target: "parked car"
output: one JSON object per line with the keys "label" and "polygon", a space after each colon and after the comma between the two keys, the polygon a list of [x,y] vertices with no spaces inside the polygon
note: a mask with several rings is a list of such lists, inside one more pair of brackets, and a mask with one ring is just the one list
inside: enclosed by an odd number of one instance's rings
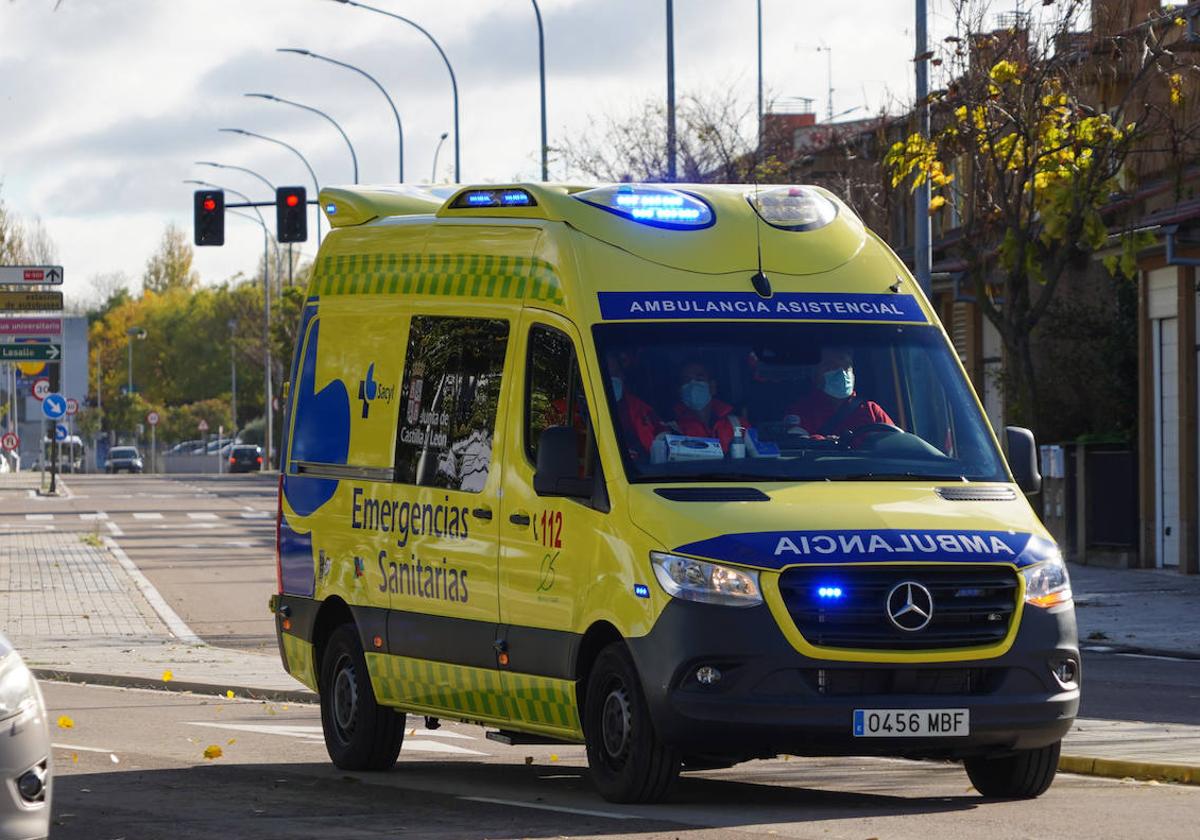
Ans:
{"label": "parked car", "polygon": [[202,447],[205,443],[201,440],[187,440],[176,444],[165,453],[169,455],[182,454],[192,454],[198,447]]}
{"label": "parked car", "polygon": [[13,840],[48,837],[51,807],[51,746],[43,697],[34,678],[19,655],[5,637],[0,633],[0,727],[4,731],[0,743],[0,840]]}
{"label": "parked car", "polygon": [[258,471],[262,469],[263,459],[261,446],[253,445],[238,444],[233,446],[229,451],[229,473]]}
{"label": "parked car", "polygon": [[109,452],[106,464],[106,472],[111,474],[126,470],[131,473],[142,473],[144,467],[143,460],[136,447],[130,446],[113,447]]}

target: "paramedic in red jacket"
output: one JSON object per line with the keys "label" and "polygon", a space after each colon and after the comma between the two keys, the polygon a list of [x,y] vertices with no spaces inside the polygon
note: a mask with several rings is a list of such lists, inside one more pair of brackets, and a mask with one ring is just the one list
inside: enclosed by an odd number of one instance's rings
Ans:
{"label": "paramedic in red jacket", "polygon": [[652,442],[658,434],[667,430],[652,406],[630,391],[626,384],[624,354],[609,353],[607,359],[607,368],[614,397],[616,401],[617,417],[622,437],[622,443],[630,458],[636,461],[643,461],[648,458]]}
{"label": "paramedic in red jacket", "polygon": [[895,424],[883,408],[873,401],[862,398],[856,394],[852,355],[847,348],[823,347],[813,388],[786,409],[785,415],[797,417],[798,426],[813,437],[840,436],[871,423]]}
{"label": "paramedic in red jacket", "polygon": [[680,434],[695,437],[718,439],[723,449],[727,452],[734,433],[734,426],[741,423],[733,413],[733,407],[716,398],[717,384],[703,363],[693,360],[684,363],[680,370],[678,400],[674,407],[675,421]]}

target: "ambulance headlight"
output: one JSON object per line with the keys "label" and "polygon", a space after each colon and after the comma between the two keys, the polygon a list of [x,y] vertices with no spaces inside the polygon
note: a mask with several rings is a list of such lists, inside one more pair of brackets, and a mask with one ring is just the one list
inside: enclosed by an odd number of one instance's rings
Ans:
{"label": "ambulance headlight", "polygon": [[656,578],[666,592],[676,598],[698,602],[743,607],[755,606],[762,603],[758,571],[737,569],[717,564],[660,552],[651,552],[650,556]]}
{"label": "ambulance headlight", "polygon": [[37,695],[33,677],[18,654],[13,651],[4,652],[3,642],[0,642],[0,721],[16,716],[37,704]]}
{"label": "ambulance headlight", "polygon": [[1022,570],[1026,586],[1025,599],[1026,603],[1045,608],[1071,602],[1072,596],[1068,571],[1060,553],[1055,551],[1049,558]]}
{"label": "ambulance headlight", "polygon": [[747,192],[746,198],[762,219],[769,224],[780,229],[795,231],[805,231],[814,230],[828,225],[837,215],[837,206],[813,188],[800,186],[785,186]]}

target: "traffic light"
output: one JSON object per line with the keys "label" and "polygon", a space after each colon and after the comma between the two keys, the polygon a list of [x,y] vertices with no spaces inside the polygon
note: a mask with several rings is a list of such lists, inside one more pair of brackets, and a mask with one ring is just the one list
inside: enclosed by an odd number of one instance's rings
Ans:
{"label": "traffic light", "polygon": [[278,187],[276,192],[277,240],[281,242],[304,242],[307,238],[307,208],[306,189],[302,187]]}
{"label": "traffic light", "polygon": [[196,190],[194,194],[194,237],[196,246],[221,246],[224,242],[224,219],[225,205],[224,192],[220,190]]}

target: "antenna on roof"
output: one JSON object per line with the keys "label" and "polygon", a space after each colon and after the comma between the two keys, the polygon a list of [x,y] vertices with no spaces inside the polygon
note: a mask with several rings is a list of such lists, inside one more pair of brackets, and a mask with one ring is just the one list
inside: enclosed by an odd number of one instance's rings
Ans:
{"label": "antenna on roof", "polygon": [[756,241],[757,271],[751,278],[751,282],[757,294],[763,298],[770,298],[773,292],[769,278],[764,274],[761,247],[761,226],[762,222],[758,208],[759,190],[757,164],[754,171],[754,209]]}

